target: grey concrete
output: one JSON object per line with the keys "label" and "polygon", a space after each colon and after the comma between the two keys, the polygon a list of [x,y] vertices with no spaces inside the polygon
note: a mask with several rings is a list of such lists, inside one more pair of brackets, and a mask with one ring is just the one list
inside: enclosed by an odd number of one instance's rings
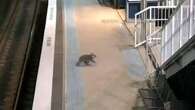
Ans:
{"label": "grey concrete", "polygon": [[140,79],[144,80],[145,72],[145,70],[143,62],[139,53],[137,49],[129,48],[131,49],[127,49],[123,50],[123,53],[125,62],[128,66],[128,71],[129,71],[128,73],[129,77],[139,78]]}
{"label": "grey concrete", "polygon": [[83,83],[80,76],[80,70],[76,65],[79,55],[79,46],[77,36],[77,34],[75,20],[74,16],[75,12],[75,1],[73,0],[65,0],[64,5],[64,14],[65,28],[64,28],[66,44],[67,47],[65,48],[67,49],[65,66],[67,66],[66,75],[67,78],[66,85],[67,86],[65,91],[67,92],[66,95],[67,96],[66,103],[66,110],[83,110],[82,104],[83,102]]}

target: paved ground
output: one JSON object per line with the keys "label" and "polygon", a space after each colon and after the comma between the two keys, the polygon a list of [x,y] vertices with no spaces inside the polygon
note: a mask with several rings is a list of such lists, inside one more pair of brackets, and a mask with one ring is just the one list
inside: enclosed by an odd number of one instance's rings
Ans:
{"label": "paved ground", "polygon": [[[144,63],[145,67],[147,67],[147,71],[149,71],[146,73],[153,73],[155,70],[152,64],[152,62],[148,56],[147,55],[146,50],[144,46],[141,46],[137,48],[139,52]],[[126,27],[129,31],[131,33],[130,37],[131,35],[134,39],[134,35],[136,30],[135,26],[134,19],[129,19],[129,21],[128,22],[124,22],[124,23]],[[151,48],[154,55],[159,65],[160,63],[160,43],[159,45],[153,46]],[[126,20],[125,15],[125,9],[118,9],[117,11],[123,21],[125,21]]]}
{"label": "paved ground", "polygon": [[[124,26],[120,18],[114,9],[107,7],[102,7],[98,4],[96,0],[65,0],[65,11],[64,9],[65,17],[65,24],[66,56],[66,78],[67,82],[66,86],[66,106],[67,110],[132,110],[136,103],[137,92],[137,88],[141,87],[144,79],[144,72],[145,72],[143,63],[137,50],[129,47],[129,43],[132,42],[128,32]],[[97,56],[97,63],[91,66],[85,67],[76,67],[75,65],[80,54],[94,52]]]}

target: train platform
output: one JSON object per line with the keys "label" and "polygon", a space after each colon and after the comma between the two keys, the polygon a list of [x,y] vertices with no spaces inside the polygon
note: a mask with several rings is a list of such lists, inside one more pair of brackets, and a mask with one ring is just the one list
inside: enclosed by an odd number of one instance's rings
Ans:
{"label": "train platform", "polygon": [[[46,110],[50,109],[55,110],[62,110],[60,109],[72,110],[127,110],[135,108],[140,101],[137,100],[138,94],[138,88],[144,87],[145,75],[145,68],[141,57],[139,51],[132,46],[133,39],[117,12],[116,10],[110,7],[105,7],[98,4],[98,1],[94,0],[65,0],[59,1],[51,0],[49,3],[47,20],[51,21],[46,25],[44,39],[44,43],[42,49],[42,53],[39,71],[37,81],[34,101],[33,106],[33,110]],[[96,63],[89,66],[75,66],[78,60],[80,55],[89,53],[94,52],[97,56]],[[52,2],[56,5],[51,5]]]}
{"label": "train platform", "polygon": [[[125,9],[114,9],[109,5],[103,4],[98,0],[11,0],[0,0],[0,9],[0,110],[135,110],[156,109],[193,110],[194,96],[193,94],[195,89],[194,82],[194,70],[195,60],[194,41],[195,39],[193,30],[195,29],[193,17],[195,16],[193,7],[195,5],[193,0],[182,1],[179,6],[155,6],[149,7],[136,14],[135,19],[126,21]],[[91,53],[94,58],[88,65],[89,60],[79,64],[80,56]],[[142,42],[140,37],[142,28],[141,27],[145,28],[147,39]],[[148,27],[145,19],[137,19],[145,13],[150,17]],[[157,9],[154,14],[156,15],[153,21],[153,9]],[[185,6],[189,7],[187,11]],[[162,14],[156,14],[157,11]],[[106,0],[107,3],[112,1]]]}

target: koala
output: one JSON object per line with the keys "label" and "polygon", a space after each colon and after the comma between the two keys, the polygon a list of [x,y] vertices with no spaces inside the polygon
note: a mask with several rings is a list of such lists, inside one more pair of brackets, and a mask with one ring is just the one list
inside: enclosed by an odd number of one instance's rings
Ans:
{"label": "koala", "polygon": [[80,56],[80,57],[76,65],[77,66],[81,66],[79,65],[83,62],[85,65],[89,65],[90,62],[96,63],[94,59],[96,56],[94,53],[89,53],[91,54],[87,54]]}

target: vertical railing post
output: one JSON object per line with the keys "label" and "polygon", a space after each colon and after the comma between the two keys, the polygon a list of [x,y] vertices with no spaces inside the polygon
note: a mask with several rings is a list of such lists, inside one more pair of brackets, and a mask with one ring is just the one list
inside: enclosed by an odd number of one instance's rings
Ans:
{"label": "vertical railing post", "polygon": [[167,49],[165,45],[166,45],[168,40],[167,35],[167,26],[165,26],[165,32],[164,30],[165,34],[165,37],[164,35],[165,40],[164,49],[164,55],[165,53],[164,58],[164,62],[167,58]]}
{"label": "vertical railing post", "polygon": [[180,29],[178,30],[180,30],[179,43],[179,48],[181,48],[182,44],[182,36],[183,32],[182,31],[183,17],[183,6],[181,4],[180,17],[180,26],[179,24]]}
{"label": "vertical railing post", "polygon": [[[150,8],[149,17],[149,29],[150,27],[149,34],[153,33],[152,32],[152,8]],[[149,39],[149,43],[153,42],[152,41],[151,36]],[[147,15],[146,14],[146,16],[147,16]],[[147,38],[147,40],[148,40],[148,39]]]}
{"label": "vertical railing post", "polygon": [[[141,14],[141,35],[140,33],[141,36],[139,40],[142,41],[146,40],[146,22],[147,14],[147,10],[145,11]],[[141,9],[144,10],[147,6],[147,0],[141,0]]]}
{"label": "vertical railing post", "polygon": [[192,34],[193,32],[192,28],[193,26],[193,1],[195,0],[190,0],[190,5],[189,3],[190,9],[190,16],[189,14],[190,20],[190,31],[189,38],[190,38],[194,35]]}
{"label": "vertical railing post", "polygon": [[160,53],[161,59],[160,64],[162,64],[164,60],[163,61],[164,57],[164,41],[165,43],[164,37],[165,33],[164,35],[164,31],[160,31],[162,32],[161,37],[162,38],[161,43],[161,55]]}
{"label": "vertical railing post", "polygon": [[173,16],[172,21],[172,30],[171,35],[172,33],[171,38],[171,44],[172,42],[171,47],[172,51],[171,49],[171,55],[175,54],[174,53],[174,38],[175,34],[174,36],[175,32],[175,16]]}
{"label": "vertical railing post", "polygon": [[126,22],[127,22],[131,21],[129,19],[129,4],[128,0],[126,0]]}
{"label": "vertical railing post", "polygon": [[135,48],[136,46],[137,42],[136,44],[137,40],[137,15],[135,15],[135,35],[134,44]]}
{"label": "vertical railing post", "polygon": [[181,13],[180,11],[181,15],[181,16],[180,20],[181,18],[180,23],[180,27],[179,25],[180,29],[180,49],[182,45],[182,38],[183,30],[182,32],[183,19],[183,5],[181,5],[181,11],[180,9]]}

